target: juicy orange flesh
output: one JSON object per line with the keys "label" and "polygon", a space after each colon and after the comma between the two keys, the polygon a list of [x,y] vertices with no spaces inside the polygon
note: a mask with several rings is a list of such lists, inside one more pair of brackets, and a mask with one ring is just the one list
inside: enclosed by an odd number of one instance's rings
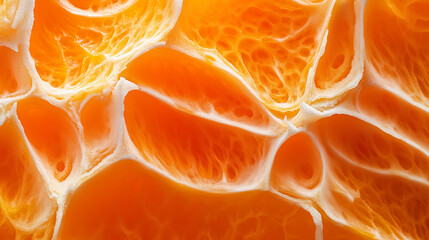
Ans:
{"label": "juicy orange flesh", "polygon": [[0,0],[0,239],[323,239],[429,239],[429,69],[429,5],[426,0],[283,0],[206,0]]}
{"label": "juicy orange flesh", "polygon": [[112,113],[113,111],[113,100],[111,95],[92,96],[85,104],[80,111],[80,119],[83,129],[83,140],[87,146],[91,146],[90,148],[91,152],[87,153],[89,158],[89,163],[88,170],[92,169],[95,166],[104,158],[111,153],[112,153],[115,147],[115,128],[116,120]]}
{"label": "juicy orange flesh", "polygon": [[201,119],[188,113],[178,110],[145,93],[136,90],[129,92],[124,101],[125,108],[124,115],[127,128],[132,141],[146,160],[165,169],[171,174],[176,175],[189,181],[200,181],[212,184],[224,182],[240,184],[246,181],[256,180],[266,162],[265,158],[269,149],[270,137],[259,136],[237,128],[221,125],[207,120]]}
{"label": "juicy orange flesh", "polygon": [[[250,237],[260,239],[314,239],[314,224],[310,214],[297,206],[282,199],[268,192],[261,191],[225,194],[216,194],[193,190],[177,184],[147,169],[140,164],[130,160],[123,160],[110,166],[86,183],[74,195],[65,214],[60,236],[65,239],[124,239],[136,236],[145,236],[152,239],[171,239],[175,238],[196,239],[237,239]],[[199,228],[203,231],[194,231]]]}
{"label": "juicy orange flesh", "polygon": [[[335,115],[328,118],[320,120],[316,124],[315,128],[316,134],[323,145],[330,162],[328,171],[332,173],[326,181],[332,181],[325,190],[327,193],[323,201],[330,206],[333,216],[343,218],[349,222],[353,222],[352,226],[363,229],[369,232],[377,232],[381,235],[401,238],[402,234],[419,239],[427,235],[427,226],[428,220],[427,216],[428,192],[427,186],[422,183],[427,179],[429,170],[427,157],[419,151],[399,140],[382,132],[372,125],[352,117],[344,115]],[[421,179],[420,182],[413,179]]]}
{"label": "juicy orange flesh", "polygon": [[156,48],[144,54],[129,64],[123,73],[123,77],[139,85],[156,91],[173,99],[178,102],[182,102],[183,107],[191,111],[220,115],[230,120],[246,124],[263,129],[269,128],[275,125],[261,105],[257,104],[249,95],[252,95],[238,81],[222,71],[203,62],[195,59],[183,53],[166,48]]}
{"label": "juicy orange flesh", "polygon": [[[77,0],[70,3],[81,9],[82,13],[78,14],[62,6],[58,1],[48,0],[46,1],[37,1],[34,9],[35,19],[30,41],[30,51],[41,79],[46,82],[55,89],[75,90],[82,89],[82,93],[90,93],[98,91],[111,81],[116,81],[118,68],[123,69],[126,61],[130,56],[125,56],[134,48],[138,49],[157,42],[151,38],[161,40],[166,33],[162,31],[169,26],[168,17],[172,17],[171,5],[173,1],[134,1],[128,9],[118,9],[119,13],[110,13],[108,10],[115,6],[104,1],[91,1],[91,5],[86,1],[76,4]],[[99,8],[104,6],[107,8],[107,14],[92,18],[86,15],[93,13],[94,9],[85,8]],[[115,63],[114,58],[122,58]],[[164,8],[166,11],[157,11]]]}
{"label": "juicy orange flesh", "polygon": [[178,46],[189,44],[184,38],[195,42],[190,47],[202,52],[215,50],[223,60],[227,62],[227,66],[240,73],[269,109],[275,112],[286,112],[284,105],[293,105],[300,101],[305,91],[307,73],[313,62],[318,46],[322,37],[326,13],[328,12],[330,1],[325,1],[316,6],[306,5],[292,1],[281,2],[273,1],[185,1],[176,29],[172,34],[171,45]]}
{"label": "juicy orange flesh", "polygon": [[354,9],[354,1],[340,0],[335,4],[328,28],[329,31],[327,43],[324,54],[321,58],[316,70],[315,83],[316,87],[322,89],[326,89],[345,78],[351,69],[351,62],[354,56],[354,43],[353,39],[354,33],[355,16]]}
{"label": "juicy orange flesh", "polygon": [[429,4],[423,0],[404,1],[394,0],[384,0],[380,1],[369,1],[365,10],[365,23],[368,27],[365,28],[365,43],[367,55],[376,72],[382,77],[377,80],[382,84],[388,84],[400,91],[404,91],[411,98],[416,101],[428,106],[429,90],[429,75],[428,71],[429,65],[429,61],[428,57],[429,47],[427,43],[429,40],[429,19],[427,13],[429,10]]}
{"label": "juicy orange flesh", "polygon": [[74,165],[78,165],[81,158],[81,150],[76,127],[65,111],[52,105],[48,101],[38,98],[28,98],[18,103],[17,111],[19,119],[29,140],[49,168],[50,171],[54,173],[55,178],[60,181],[66,179],[71,172]]}
{"label": "juicy orange flesh", "polygon": [[0,97],[10,97],[15,96],[21,93],[28,91],[31,85],[27,76],[27,71],[22,67],[23,63],[21,58],[19,54],[8,48],[0,46]]}
{"label": "juicy orange flesh", "polygon": [[[55,219],[56,202],[49,198],[48,192],[42,178],[38,172],[35,165],[17,125],[12,121],[8,119],[0,128],[0,155],[1,159],[0,170],[0,192],[1,196],[0,201],[0,237],[4,239],[40,237],[48,237],[52,236]],[[28,232],[26,228],[18,229],[14,228],[16,225],[27,226],[31,229],[35,230],[33,234]]]}
{"label": "juicy orange flesh", "polygon": [[298,133],[287,140],[280,148],[277,152],[272,168],[270,179],[270,185],[280,192],[283,192],[292,195],[299,195],[303,188],[306,189],[313,189],[320,183],[323,173],[323,168],[321,156],[319,151],[309,136],[304,133]]}

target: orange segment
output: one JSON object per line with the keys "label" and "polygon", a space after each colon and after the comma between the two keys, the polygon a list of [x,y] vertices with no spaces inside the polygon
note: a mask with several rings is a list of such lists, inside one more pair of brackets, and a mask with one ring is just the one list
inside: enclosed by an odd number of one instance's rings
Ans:
{"label": "orange segment", "polygon": [[377,87],[365,87],[360,92],[357,107],[359,111],[370,117],[380,123],[383,127],[404,137],[416,143],[424,149],[428,150],[429,134],[429,114],[400,98],[394,94]]}
{"label": "orange segment", "polygon": [[267,163],[267,156],[270,151],[274,138],[248,132],[241,129],[221,124],[194,116],[176,109],[145,93],[138,91],[132,91],[127,94],[124,102],[125,108],[124,115],[127,128],[131,139],[145,160],[159,168],[164,169],[178,179],[212,188],[216,188],[225,185],[250,185],[260,181],[261,174],[266,171]]}
{"label": "orange segment", "polygon": [[90,98],[83,106],[80,112],[80,119],[83,129],[83,138],[86,148],[86,155],[89,161],[89,165],[87,166],[87,170],[91,169],[99,163],[105,157],[113,152],[116,146],[116,142],[118,137],[117,131],[117,118],[114,113],[114,109],[112,95],[108,94],[109,95],[100,95]]}
{"label": "orange segment", "polygon": [[31,86],[31,79],[23,62],[22,53],[15,52],[9,48],[0,46],[0,97],[3,98],[13,97],[24,93],[30,90]]}
{"label": "orange segment", "polygon": [[151,239],[291,239],[307,240],[314,239],[315,227],[310,214],[301,208],[268,192],[262,191],[256,191],[225,194],[217,194],[195,190],[176,183],[144,168],[141,164],[131,160],[123,160],[108,167],[83,184],[73,195],[65,212],[58,236],[62,239],[128,239],[132,238]]}
{"label": "orange segment", "polygon": [[362,40],[363,32],[363,10],[365,3],[362,1],[340,0],[335,3],[330,20],[328,28],[328,34],[326,46],[324,52],[319,61],[315,72],[314,81],[314,88],[311,95],[311,101],[313,106],[319,106],[324,109],[327,101],[333,101],[347,91],[357,86],[362,77],[364,62],[364,44]]}
{"label": "orange segment", "polygon": [[243,125],[247,128],[256,128],[266,131],[276,132],[281,128],[278,124],[258,101],[238,80],[227,73],[204,62],[191,57],[178,51],[165,48],[158,48],[149,51],[131,62],[123,73],[125,78],[141,86],[152,89],[165,96],[167,96],[182,108],[186,109],[195,113],[202,113],[211,118],[222,118],[236,125]]}
{"label": "orange segment", "polygon": [[7,119],[0,128],[0,227],[0,237],[3,239],[24,239],[22,238],[46,239],[51,237],[53,232],[53,226],[55,221],[56,203],[50,198],[44,182],[35,165],[33,159],[28,150],[20,130],[13,119]]}
{"label": "orange segment", "polygon": [[329,32],[328,39],[324,54],[321,58],[317,67],[315,79],[315,84],[317,88],[326,89],[331,87],[346,77],[351,68],[352,60],[354,56],[353,42],[355,18],[354,5],[354,1],[344,0],[336,1],[332,14],[328,28]]}
{"label": "orange segment", "polygon": [[306,197],[311,196],[311,191],[321,184],[323,172],[323,165],[319,150],[308,135],[307,133],[301,132],[287,139],[277,151],[271,170],[270,181],[270,185],[278,192],[296,197]]}
{"label": "orange segment", "polygon": [[[105,87],[113,85],[129,57],[163,40],[165,36],[176,20],[178,13],[177,4],[172,0],[154,1],[139,0],[117,1],[106,1],[97,3],[79,2],[83,5],[75,6],[67,0],[56,1],[52,0],[36,1],[35,11],[35,19],[30,42],[30,52],[35,61],[37,70],[42,80],[49,84],[43,84],[49,93],[59,97],[79,95],[99,90]],[[101,13],[85,8],[96,5],[106,7],[105,11]],[[60,88],[67,91],[59,91],[51,88]],[[120,8],[114,7],[119,4]]]}
{"label": "orange segment", "polygon": [[369,0],[366,5],[365,14],[365,44],[367,57],[371,72],[377,76],[374,80],[384,87],[387,86],[403,93],[407,94],[409,98],[426,106],[429,106],[429,71],[429,61],[428,57],[429,47],[429,18],[427,12],[429,12],[429,4],[424,0]]}
{"label": "orange segment", "polygon": [[30,142],[37,152],[51,174],[59,181],[65,180],[70,174],[74,168],[80,166],[80,161],[82,157],[80,142],[78,136],[78,132],[76,127],[68,115],[65,111],[52,105],[45,100],[34,97],[30,97],[23,100],[18,103],[17,111],[18,117]]}
{"label": "orange segment", "polygon": [[367,167],[381,173],[393,174],[420,179],[420,181],[425,181],[429,180],[429,158],[423,153],[402,141],[391,136],[383,132],[374,126],[356,118],[345,115],[335,115],[329,118],[319,120],[317,124],[317,136],[337,154],[346,158],[359,166]]}
{"label": "orange segment", "polygon": [[326,181],[323,185],[321,203],[323,208],[330,217],[346,223],[354,228],[382,239],[405,238],[424,239],[429,236],[427,223],[429,214],[428,210],[429,192],[427,185],[428,169],[428,159],[418,151],[391,136],[382,133],[374,127],[355,118],[344,115],[335,115],[326,119],[319,120],[316,131],[317,135],[324,147],[329,166]]}
{"label": "orange segment", "polygon": [[169,44],[175,47],[180,48],[194,55],[202,56],[206,61],[213,62],[218,66],[229,69],[240,75],[255,92],[268,108],[280,116],[284,116],[285,112],[297,110],[306,90],[308,72],[313,65],[325,31],[331,7],[333,1],[264,1],[214,0],[208,1],[190,0],[183,3],[182,12],[178,22],[169,39]]}

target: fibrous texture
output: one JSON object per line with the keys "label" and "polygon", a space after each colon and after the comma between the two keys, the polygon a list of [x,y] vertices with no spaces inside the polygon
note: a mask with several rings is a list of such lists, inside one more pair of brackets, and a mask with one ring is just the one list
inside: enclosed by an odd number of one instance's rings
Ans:
{"label": "fibrous texture", "polygon": [[0,239],[287,239],[306,240],[429,239],[429,44],[429,3],[424,0],[88,0],[0,0]]}

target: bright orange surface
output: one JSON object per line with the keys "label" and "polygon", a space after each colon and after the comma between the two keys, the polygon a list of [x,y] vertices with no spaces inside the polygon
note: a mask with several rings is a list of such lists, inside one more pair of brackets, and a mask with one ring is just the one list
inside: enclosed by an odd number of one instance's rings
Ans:
{"label": "bright orange surface", "polygon": [[424,0],[97,0],[0,0],[0,239],[211,239],[286,239],[307,240],[429,239],[429,3]]}

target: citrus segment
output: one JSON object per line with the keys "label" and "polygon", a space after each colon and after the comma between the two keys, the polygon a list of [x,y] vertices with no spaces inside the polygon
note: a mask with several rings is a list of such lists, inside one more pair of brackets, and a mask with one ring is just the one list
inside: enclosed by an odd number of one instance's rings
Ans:
{"label": "citrus segment", "polygon": [[17,239],[29,238],[38,239],[46,239],[52,236],[55,218],[56,204],[49,196],[45,184],[34,163],[34,161],[28,150],[24,139],[19,128],[13,119],[8,118],[0,128],[0,227],[0,237],[5,237],[2,239],[11,239],[12,236]]}
{"label": "citrus segment", "polygon": [[429,142],[429,114],[425,111],[416,107],[392,93],[378,87],[365,87],[360,92],[358,99],[357,110],[380,123],[383,127],[404,137],[416,143],[424,149],[429,151],[427,143]]}
{"label": "citrus segment", "polygon": [[2,99],[19,95],[29,91],[31,87],[31,79],[28,73],[23,61],[22,54],[15,52],[9,48],[0,46],[0,96]]}
{"label": "citrus segment", "polygon": [[362,40],[363,32],[363,9],[365,5],[365,1],[340,0],[335,3],[328,27],[328,33],[326,45],[323,54],[319,60],[315,72],[313,88],[310,101],[313,106],[318,106],[322,109],[332,105],[328,102],[334,102],[347,91],[357,86],[362,77],[364,62],[364,44]]}
{"label": "citrus segment", "polygon": [[324,54],[321,58],[317,67],[315,79],[315,84],[317,88],[324,89],[330,88],[336,83],[340,81],[347,76],[351,68],[352,60],[354,56],[353,41],[355,19],[354,6],[354,1],[342,0],[336,2],[332,14],[328,28],[328,39]]}
{"label": "citrus segment", "polygon": [[311,139],[308,134],[301,132],[287,139],[278,150],[275,157],[274,162],[271,168],[270,185],[277,191],[281,193],[296,197],[311,197],[311,190],[315,189],[321,182],[323,173],[323,166],[321,157],[319,151]]}
{"label": "citrus segment", "polygon": [[280,129],[279,125],[252,94],[236,79],[227,73],[208,64],[202,61],[175,50],[164,48],[156,48],[142,55],[127,65],[127,69],[122,74],[125,78],[141,86],[154,90],[163,96],[167,96],[177,105],[194,113],[203,113],[212,119],[221,118],[231,121],[231,124],[238,125],[244,125],[245,128],[257,128],[266,132],[270,132],[274,133]]}
{"label": "citrus segment", "polygon": [[28,97],[18,103],[17,111],[18,117],[22,124],[26,135],[30,142],[37,152],[39,156],[43,161],[49,172],[59,181],[65,180],[70,174],[75,166],[80,166],[80,161],[82,157],[81,147],[76,126],[65,111],[52,105],[48,101],[34,97]]}
{"label": "citrus segment", "polygon": [[175,47],[183,49],[193,55],[198,55],[211,62],[223,68],[227,68],[235,72],[244,79],[268,108],[277,114],[284,115],[288,111],[293,111],[297,109],[306,89],[307,77],[309,70],[313,65],[324,34],[331,9],[332,1],[317,1],[317,3],[297,1],[228,1],[224,0],[196,1],[184,1],[181,15],[175,28],[170,35],[168,43]]}
{"label": "citrus segment", "polygon": [[356,118],[345,115],[335,115],[331,117],[319,120],[317,124],[317,135],[325,145],[327,145],[337,154],[362,167],[367,167],[377,172],[404,176],[421,181],[425,181],[429,180],[429,158],[424,154],[406,143],[387,134],[374,126]]}
{"label": "citrus segment", "polygon": [[313,239],[315,230],[313,221],[310,214],[301,208],[268,192],[260,191],[220,194],[199,191],[184,186],[163,177],[145,168],[141,164],[131,160],[122,160],[106,168],[83,184],[73,195],[65,212],[63,221],[59,233],[60,239],[127,239],[131,238],[154,239],[298,239],[302,240]]}
{"label": "citrus segment", "polygon": [[349,163],[346,160],[334,155],[330,155],[332,169],[329,169],[334,177],[326,182],[331,186],[325,189],[324,209],[328,212],[330,216],[346,223],[350,226],[354,228],[372,235],[379,239],[403,239],[407,238],[416,239],[425,239],[429,236],[428,231],[427,206],[429,193],[427,186],[408,179],[386,174],[381,174],[373,171],[365,170]]}
{"label": "citrus segment", "polygon": [[316,134],[324,148],[329,173],[323,185],[321,203],[322,207],[330,217],[380,239],[402,239],[406,238],[423,239],[428,238],[427,218],[428,214],[429,190],[427,185],[428,161],[426,157],[412,148],[386,134],[382,134],[371,125],[363,122],[355,118],[344,115],[335,115],[326,119],[319,120],[317,128],[321,131]]}
{"label": "citrus segment", "polygon": [[[99,16],[90,11],[78,10],[65,0],[61,1],[48,0],[46,1],[37,1],[35,8],[35,19],[30,41],[30,52],[35,61],[37,70],[41,78],[45,82],[44,86],[50,94],[59,97],[79,96],[86,93],[90,93],[112,85],[117,81],[117,77],[129,58],[135,54],[162,41],[170,28],[176,20],[178,13],[177,5],[173,0],[158,1],[128,0],[125,8],[108,10],[106,14]],[[61,91],[55,90],[55,88],[63,90]]]}
{"label": "citrus segment", "polygon": [[115,126],[116,124],[116,115],[114,112],[113,98],[111,94],[104,95],[99,95],[92,97],[85,103],[80,111],[80,119],[83,129],[83,138],[86,149],[85,154],[89,162],[87,167],[89,171],[100,162],[105,157],[113,152],[116,146],[117,130]]}
{"label": "citrus segment", "polygon": [[429,71],[429,61],[428,57],[429,49],[428,43],[429,39],[429,19],[428,14],[423,14],[429,12],[429,4],[424,0],[408,0],[404,1],[390,0],[371,0],[367,2],[365,12],[365,42],[367,58],[370,68],[370,73],[375,74],[376,78],[373,80],[384,86],[387,86],[405,94],[411,99],[426,106],[429,106]]}
{"label": "citrus segment", "polygon": [[212,188],[233,184],[238,185],[250,185],[258,181],[260,175],[264,172],[267,165],[267,156],[270,150],[270,144],[275,140],[271,137],[259,135],[237,128],[221,124],[194,116],[176,109],[145,93],[135,90],[128,93],[124,101],[125,109],[124,114],[129,136],[145,160],[159,168],[165,170],[178,179]]}

